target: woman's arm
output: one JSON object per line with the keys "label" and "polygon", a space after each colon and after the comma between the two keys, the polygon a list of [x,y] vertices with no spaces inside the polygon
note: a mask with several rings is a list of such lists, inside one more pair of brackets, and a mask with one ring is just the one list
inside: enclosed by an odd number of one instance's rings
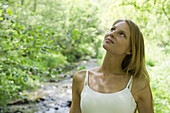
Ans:
{"label": "woman's arm", "polygon": [[79,72],[75,73],[75,75],[73,76],[72,87],[72,102],[70,110],[70,113],[81,113],[80,104],[80,92],[81,94],[80,90],[82,85],[82,79],[83,79],[81,75],[81,72]]}
{"label": "woman's arm", "polygon": [[154,113],[153,104],[153,100],[151,90],[149,84],[147,84],[144,89],[137,94],[137,99],[138,97],[137,102],[137,108],[139,113]]}

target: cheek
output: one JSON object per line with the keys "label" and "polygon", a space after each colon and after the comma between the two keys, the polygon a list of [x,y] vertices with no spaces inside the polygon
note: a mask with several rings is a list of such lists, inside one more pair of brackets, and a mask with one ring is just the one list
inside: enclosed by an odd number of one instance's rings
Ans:
{"label": "cheek", "polygon": [[130,49],[131,48],[131,44],[129,40],[127,43],[127,48]]}
{"label": "cheek", "polygon": [[120,40],[118,41],[123,43],[119,43],[120,46],[126,49],[129,49],[130,47],[130,41],[118,39]]}

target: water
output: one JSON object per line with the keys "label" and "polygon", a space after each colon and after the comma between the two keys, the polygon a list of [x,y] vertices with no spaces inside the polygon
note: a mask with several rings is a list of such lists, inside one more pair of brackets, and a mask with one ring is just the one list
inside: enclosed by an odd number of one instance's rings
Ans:
{"label": "water", "polygon": [[[97,65],[97,60],[93,59],[92,60],[86,61],[82,61],[77,63],[76,65],[77,65],[75,69],[71,70],[68,77],[62,77],[65,79],[58,81],[60,82],[48,82],[41,84],[39,88],[35,91],[31,92],[28,93],[28,98],[29,100],[33,100],[35,101],[39,99],[39,102],[30,103],[26,104],[14,105],[9,106],[9,108],[10,108],[8,112],[13,113],[69,113],[72,97],[72,90],[71,92],[72,86],[72,77],[74,72],[78,70],[77,69],[83,65],[84,66],[87,68],[96,67]],[[61,77],[64,75],[58,75]]]}

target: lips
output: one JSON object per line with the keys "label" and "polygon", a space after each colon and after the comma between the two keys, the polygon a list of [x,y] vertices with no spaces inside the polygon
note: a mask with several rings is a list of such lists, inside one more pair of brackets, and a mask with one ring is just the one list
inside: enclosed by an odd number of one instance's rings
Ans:
{"label": "lips", "polygon": [[107,38],[106,37],[106,41],[110,42],[114,44],[114,43],[111,39]]}

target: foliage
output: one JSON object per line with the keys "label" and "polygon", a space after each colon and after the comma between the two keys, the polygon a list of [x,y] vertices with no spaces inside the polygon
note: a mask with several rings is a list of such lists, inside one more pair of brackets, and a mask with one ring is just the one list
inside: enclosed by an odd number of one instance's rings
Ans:
{"label": "foliage", "polygon": [[[48,77],[52,77],[61,72],[64,67],[68,65],[66,60],[70,61],[74,61],[80,58],[84,55],[92,55],[92,52],[94,53],[93,48],[97,49],[96,44],[99,41],[95,38],[96,34],[98,21],[97,17],[93,17],[97,12],[97,7],[93,6],[90,2],[83,2],[87,5],[78,4],[80,5],[74,5],[71,1],[65,2],[58,2],[58,7],[52,5],[56,3],[56,1],[46,2],[46,0],[42,1],[37,1],[39,6],[44,6],[46,10],[42,10],[42,7],[34,7],[35,1],[27,0],[29,1],[22,0],[22,4],[20,0],[16,0],[15,2],[4,0],[0,2],[0,50],[1,54],[0,59],[1,59],[0,68],[0,105],[5,113],[6,109],[7,102],[13,99],[20,98],[25,95],[17,95],[24,90],[28,89],[33,88],[33,86],[39,83],[40,77],[44,76]],[[35,10],[29,10],[31,6]],[[84,44],[86,46],[81,46]],[[50,8],[54,8],[53,10]]]}
{"label": "foliage", "polygon": [[[80,58],[81,56],[90,54],[91,55],[93,54],[91,53],[96,51],[90,51],[91,50],[97,46],[97,48],[100,46],[96,45],[98,41],[96,38],[97,25],[99,22],[97,17],[95,16],[98,10],[94,5],[87,1],[78,2],[70,0],[69,1],[61,2],[60,4],[64,10],[65,11],[60,11],[56,13],[58,14],[50,18],[50,20],[54,25],[55,23],[58,25],[54,26],[54,29],[56,29],[58,33],[58,38],[54,39],[54,44],[56,44],[65,49],[61,50],[62,53],[66,56],[68,61],[74,61]],[[57,9],[51,10],[50,8],[49,11],[47,9],[47,13],[48,12],[50,11],[53,15]],[[47,15],[45,11],[41,12],[45,15]],[[56,21],[56,17],[58,20],[57,24]],[[50,1],[53,2],[55,1]]]}
{"label": "foliage", "polygon": [[[114,20],[119,18],[132,20],[138,24],[145,38],[146,52],[146,64],[151,77],[151,87],[154,99],[154,106],[155,112],[168,112],[170,109],[170,88],[169,80],[170,70],[169,64],[170,58],[170,42],[169,21],[170,7],[169,9],[170,1],[168,0],[138,0],[140,1],[132,0],[120,0],[118,1],[108,0],[51,0],[14,0],[0,0],[0,61],[0,106],[6,111],[6,104],[11,100],[17,98],[23,98],[27,95],[20,95],[22,91],[33,88],[33,86],[37,85],[43,77],[49,77],[56,76],[57,73],[60,73],[65,66],[69,65],[68,61],[75,61],[88,55],[94,57],[98,57],[100,62],[105,52],[101,47],[101,44],[105,33],[109,30]],[[78,69],[83,69],[86,67],[83,66]]]}
{"label": "foliage", "polygon": [[[20,98],[25,95],[18,95],[19,93],[20,92],[27,89],[34,88],[36,84],[38,84],[39,80],[38,78],[42,76],[43,72],[42,73],[43,70],[39,68],[41,67],[36,67],[33,65],[28,65],[27,59],[32,59],[34,63],[34,61],[40,60],[40,58],[38,58],[37,53],[41,53],[44,54],[48,52],[50,52],[58,54],[58,56],[51,58],[53,61],[50,61],[46,64],[51,68],[50,66],[59,66],[60,64],[56,65],[52,64],[47,64],[50,62],[59,63],[65,63],[66,58],[59,58],[63,56],[62,55],[58,53],[59,47],[57,46],[51,46],[52,40],[48,39],[49,32],[40,25],[26,25],[19,23],[18,23],[14,20],[18,16],[14,14],[12,10],[12,6],[13,2],[2,1],[1,3],[0,1],[0,53],[1,53],[0,57],[1,61],[0,66],[0,105],[2,108],[4,112],[5,112],[7,108],[6,107],[7,103],[12,99]],[[57,58],[57,60],[54,60],[55,59],[53,58]]]}
{"label": "foliage", "polygon": [[37,55],[38,59],[38,60],[31,59],[27,59],[28,62],[26,63],[31,66],[32,65],[33,65],[42,69],[45,68],[43,69],[54,68],[58,67],[65,68],[63,67],[69,63],[66,61],[66,57],[64,56],[60,53],[56,54],[43,54]]}
{"label": "foliage", "polygon": [[[79,2],[71,0],[64,1],[54,0],[46,2],[46,0],[41,1],[39,0],[38,2],[38,6],[35,13],[32,14],[28,8],[32,7],[33,6],[31,1],[26,1],[24,5],[25,10],[21,11],[18,9],[15,10],[15,12],[20,12],[17,19],[16,20],[23,24],[26,23],[30,25],[40,24],[40,26],[43,26],[43,29],[47,29],[48,33],[52,35],[47,37],[53,40],[52,45],[56,45],[60,47],[60,51],[63,55],[67,56],[67,60],[69,61],[73,61],[77,60],[81,58],[81,56],[88,55],[97,56],[97,54],[93,49],[93,48],[98,49],[100,45],[97,43],[101,42],[95,37],[100,34],[102,33],[97,32],[99,21],[98,17],[94,15],[96,15],[98,11],[98,9],[95,5],[90,2],[86,1]],[[33,15],[31,16],[28,15]],[[81,45],[83,44],[84,46]]]}

